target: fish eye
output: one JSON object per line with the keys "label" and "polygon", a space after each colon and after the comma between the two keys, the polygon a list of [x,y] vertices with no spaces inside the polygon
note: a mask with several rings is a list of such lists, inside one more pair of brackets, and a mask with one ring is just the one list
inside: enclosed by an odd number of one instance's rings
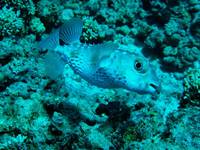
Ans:
{"label": "fish eye", "polygon": [[143,65],[142,61],[138,60],[135,61],[135,66],[134,66],[137,71],[141,71],[143,69]]}
{"label": "fish eye", "polygon": [[134,64],[134,68],[137,72],[141,73],[145,73],[147,70],[147,64],[145,60],[141,58],[136,58]]}
{"label": "fish eye", "polygon": [[138,61],[137,62],[136,60],[135,65],[136,70],[141,70],[142,66],[142,63]]}

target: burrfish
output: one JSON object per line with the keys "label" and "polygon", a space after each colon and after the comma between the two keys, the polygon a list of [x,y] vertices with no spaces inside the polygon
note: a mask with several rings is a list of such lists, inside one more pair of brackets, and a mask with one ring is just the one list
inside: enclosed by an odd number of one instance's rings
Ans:
{"label": "burrfish", "polygon": [[52,68],[51,73],[56,77],[64,71],[58,68],[64,68],[64,65],[68,63],[75,73],[81,76],[85,80],[91,84],[103,88],[122,88],[131,91],[137,92],[141,94],[148,93],[154,93],[158,91],[160,84],[154,68],[145,57],[140,54],[130,52],[119,48],[118,44],[109,42],[101,44],[86,44],[80,42],[80,37],[82,33],[83,25],[83,21],[78,18],[74,18],[67,21],[60,27],[49,35],[48,37],[40,42],[39,47],[42,49],[47,49],[48,51],[46,62],[48,64],[49,59],[53,59],[47,68]]}

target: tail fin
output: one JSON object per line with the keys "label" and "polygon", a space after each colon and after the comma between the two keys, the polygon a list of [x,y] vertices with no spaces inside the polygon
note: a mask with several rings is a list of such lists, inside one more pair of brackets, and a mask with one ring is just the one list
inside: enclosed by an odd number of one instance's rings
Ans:
{"label": "tail fin", "polygon": [[63,70],[66,62],[64,62],[64,61],[59,54],[54,51],[59,44],[60,46],[59,40],[62,40],[65,44],[69,44],[75,41],[79,40],[80,37],[82,32],[83,22],[82,20],[77,18],[72,18],[74,19],[71,19],[65,23],[58,29],[56,30],[52,33],[45,39],[40,42],[39,47],[39,48],[43,49],[47,49],[48,51],[47,55],[45,57],[44,62],[46,70],[47,75],[51,78],[55,80],[57,77],[63,73]]}
{"label": "tail fin", "polygon": [[59,36],[62,41],[66,43],[64,44],[69,44],[75,41],[78,41],[80,37],[82,32],[83,22],[81,19],[77,18],[72,18],[74,19],[71,19],[62,25],[59,32]]}

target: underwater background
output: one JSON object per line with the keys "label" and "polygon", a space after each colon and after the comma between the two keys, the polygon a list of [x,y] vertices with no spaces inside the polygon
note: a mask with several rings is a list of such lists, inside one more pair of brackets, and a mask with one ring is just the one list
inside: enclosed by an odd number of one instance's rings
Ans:
{"label": "underwater background", "polygon": [[[0,0],[0,150],[7,150],[113,150],[200,150],[200,145],[200,0],[194,0]],[[105,89],[92,85],[83,79],[66,64],[63,76],[53,80],[47,74],[44,67],[44,56],[47,51],[40,51],[38,47],[39,42],[46,37],[55,29],[59,27],[68,20],[76,17],[83,20],[83,30],[81,38],[81,42],[89,44],[96,44],[108,42],[115,42],[122,48],[132,52],[136,51],[144,55],[155,68],[161,87],[158,94],[143,94],[122,89]],[[54,61],[48,63],[53,66]]]}

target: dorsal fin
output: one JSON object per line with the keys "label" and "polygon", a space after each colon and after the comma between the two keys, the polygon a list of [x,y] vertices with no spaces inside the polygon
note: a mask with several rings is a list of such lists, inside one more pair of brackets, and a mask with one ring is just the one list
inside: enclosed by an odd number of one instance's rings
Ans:
{"label": "dorsal fin", "polygon": [[39,44],[39,48],[43,49],[54,50],[59,44],[59,30],[58,29],[56,30],[52,33],[45,39],[40,42]]}
{"label": "dorsal fin", "polygon": [[69,44],[75,41],[79,40],[80,37],[82,32],[83,25],[83,21],[81,19],[77,18],[72,18],[74,19],[71,19],[63,24],[60,28],[59,36],[62,41],[66,43],[64,44]]}

